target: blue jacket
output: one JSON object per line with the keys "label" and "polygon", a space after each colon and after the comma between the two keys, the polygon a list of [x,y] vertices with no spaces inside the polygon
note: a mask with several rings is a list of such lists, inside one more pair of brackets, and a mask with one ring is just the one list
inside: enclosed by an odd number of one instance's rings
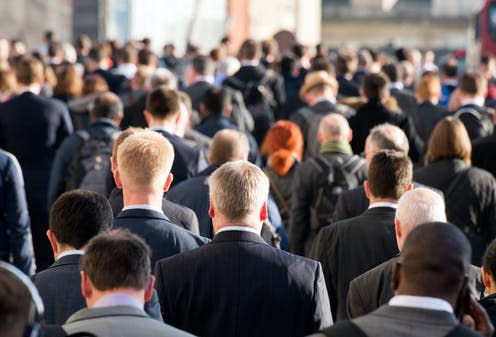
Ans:
{"label": "blue jacket", "polygon": [[34,265],[33,248],[31,239],[30,218],[28,212],[21,169],[17,161],[14,156],[4,151],[0,151],[0,210],[1,214],[0,219],[0,259],[7,261],[13,258],[13,264],[25,273],[29,275],[34,273]]}

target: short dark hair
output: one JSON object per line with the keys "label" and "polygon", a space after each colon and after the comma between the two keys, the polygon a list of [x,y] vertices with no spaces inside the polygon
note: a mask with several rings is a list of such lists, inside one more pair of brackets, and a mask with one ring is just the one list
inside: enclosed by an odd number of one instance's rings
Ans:
{"label": "short dark hair", "polygon": [[49,222],[49,229],[53,231],[58,242],[79,249],[87,244],[90,239],[96,235],[102,232],[108,231],[113,222],[113,214],[111,206],[108,200],[102,195],[96,192],[81,190],[73,190],[62,194],[54,203],[51,210]]}
{"label": "short dark hair", "polygon": [[115,230],[108,233],[103,233],[93,238],[89,243],[85,251],[80,267],[86,274],[92,282],[96,289],[101,291],[110,290],[118,288],[130,288],[141,290],[146,288],[151,271],[151,264],[150,260],[151,250],[144,240],[127,230]]}
{"label": "short dark hair", "polygon": [[43,65],[41,61],[33,57],[23,57],[15,63],[15,70],[17,81],[22,84],[29,85],[34,83],[42,76],[44,72]]}
{"label": "short dark hair", "polygon": [[215,67],[214,62],[209,56],[201,55],[196,55],[191,61],[191,66],[196,73],[200,75],[213,75],[215,70]]}
{"label": "short dark hair", "polygon": [[231,97],[228,91],[224,88],[209,88],[203,97],[202,102],[209,113],[214,114],[223,114],[227,106],[231,104]]}
{"label": "short dark hair", "polygon": [[382,66],[382,71],[387,75],[391,82],[400,82],[403,77],[403,70],[401,66],[399,64],[395,63],[389,63]]}
{"label": "short dark hair", "polygon": [[382,73],[373,73],[365,76],[363,80],[363,90],[366,97],[370,100],[380,100],[384,97],[389,93],[389,86],[390,82],[386,75]]}
{"label": "short dark hair", "polygon": [[151,50],[147,49],[143,49],[139,50],[137,58],[138,58],[138,64],[141,65],[151,65],[152,63],[155,59],[155,55]]}
{"label": "short dark hair", "polygon": [[441,64],[441,73],[442,73],[451,78],[452,77],[456,77],[458,73],[458,67],[456,64],[452,64],[448,62]]}
{"label": "short dark hair", "polygon": [[298,58],[302,58],[305,54],[307,50],[307,47],[300,43],[295,43],[292,47],[291,49],[294,55]]}
{"label": "short dark hair", "polygon": [[406,190],[412,179],[412,164],[407,154],[389,150],[382,150],[375,154],[371,161],[368,174],[368,183],[371,194],[375,197],[399,199]]}
{"label": "short dark hair", "polygon": [[114,119],[119,118],[123,116],[123,104],[120,98],[116,95],[110,92],[105,93],[101,94],[94,100],[92,108],[92,112],[95,118],[105,118]]}
{"label": "short dark hair", "polygon": [[464,73],[460,78],[458,82],[458,86],[461,91],[466,94],[471,95],[476,95],[482,92],[487,89],[487,81],[481,73],[477,72],[469,72]]}
{"label": "short dark hair", "polygon": [[105,57],[103,50],[101,47],[92,47],[88,53],[88,59],[90,59],[96,62],[101,62]]}
{"label": "short dark hair", "polygon": [[351,53],[339,53],[336,59],[336,66],[335,64],[336,69],[336,73],[340,75],[344,75],[355,72],[357,64],[357,59],[355,55]]}
{"label": "short dark hair", "polygon": [[248,39],[243,42],[243,43],[240,48],[240,58],[243,59],[254,60],[259,58],[261,53],[261,49],[260,45],[254,40],[252,39]]}
{"label": "short dark hair", "polygon": [[157,118],[166,119],[179,113],[180,105],[180,99],[178,94],[176,90],[167,89],[164,85],[154,90],[149,94],[147,99],[146,108],[153,116]]}
{"label": "short dark hair", "polygon": [[21,281],[18,277],[14,276],[11,272],[6,269],[0,268],[0,331],[2,331],[2,336],[23,336],[24,330],[27,324],[31,323],[32,318],[33,302],[31,295],[27,287]]}
{"label": "short dark hair", "polygon": [[496,239],[494,239],[487,248],[484,255],[483,260],[483,266],[485,270],[489,273],[492,278],[496,280]]}

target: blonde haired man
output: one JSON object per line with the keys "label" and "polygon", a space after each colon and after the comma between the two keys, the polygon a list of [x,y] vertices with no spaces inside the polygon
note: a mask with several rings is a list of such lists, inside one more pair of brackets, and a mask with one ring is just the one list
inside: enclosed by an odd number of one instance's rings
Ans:
{"label": "blonde haired man", "polygon": [[159,261],[155,269],[157,280],[156,285],[165,322],[200,336],[267,336],[271,335],[302,336],[332,323],[330,309],[321,268],[319,263],[268,246],[260,236],[263,221],[267,220],[267,202],[269,182],[262,170],[246,161],[226,162],[209,177],[210,197],[209,214],[212,220],[215,235],[212,242],[196,250]]}
{"label": "blonde haired man", "polygon": [[140,131],[126,138],[119,147],[117,151],[117,167],[112,168],[117,187],[122,188],[124,207],[114,221],[114,228],[125,228],[142,237],[152,249],[152,266],[157,260],[200,247],[209,240],[198,236],[171,223],[162,210],[162,196],[170,187],[173,177],[170,172],[174,158],[174,151],[169,141],[158,133],[151,131]]}

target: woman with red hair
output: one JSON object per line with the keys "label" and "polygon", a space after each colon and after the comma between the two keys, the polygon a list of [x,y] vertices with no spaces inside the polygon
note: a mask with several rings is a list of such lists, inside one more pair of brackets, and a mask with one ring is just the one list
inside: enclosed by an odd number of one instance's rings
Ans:
{"label": "woman with red hair", "polygon": [[261,153],[267,160],[265,171],[270,181],[271,192],[277,204],[284,223],[287,224],[290,213],[291,189],[293,176],[302,158],[303,146],[303,137],[300,129],[298,125],[290,121],[284,120],[280,120],[273,125],[266,135],[261,147]]}

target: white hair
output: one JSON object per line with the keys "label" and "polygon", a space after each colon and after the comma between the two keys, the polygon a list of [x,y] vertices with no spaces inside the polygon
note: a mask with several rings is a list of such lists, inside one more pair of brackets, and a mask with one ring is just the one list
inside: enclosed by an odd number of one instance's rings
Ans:
{"label": "white hair", "polygon": [[445,204],[442,196],[430,189],[426,188],[416,188],[403,194],[399,200],[395,218],[400,222],[402,231],[406,235],[416,226],[424,223],[433,222],[446,222]]}
{"label": "white hair", "polygon": [[269,182],[267,177],[259,167],[246,161],[232,161],[224,164],[211,175],[208,180],[209,184],[210,196],[214,209],[224,215],[227,219],[234,220],[238,220],[259,211],[259,210],[268,197],[269,189]]}
{"label": "white hair", "polygon": [[319,125],[319,133],[328,140],[343,140],[347,141],[350,133],[350,127],[348,122],[346,118],[339,114],[335,113],[330,113],[323,117]]}
{"label": "white hair", "polygon": [[145,87],[150,90],[154,90],[161,86],[166,86],[168,89],[175,90],[177,89],[177,79],[175,75],[169,70],[165,68],[158,68],[149,76],[145,80]]}

